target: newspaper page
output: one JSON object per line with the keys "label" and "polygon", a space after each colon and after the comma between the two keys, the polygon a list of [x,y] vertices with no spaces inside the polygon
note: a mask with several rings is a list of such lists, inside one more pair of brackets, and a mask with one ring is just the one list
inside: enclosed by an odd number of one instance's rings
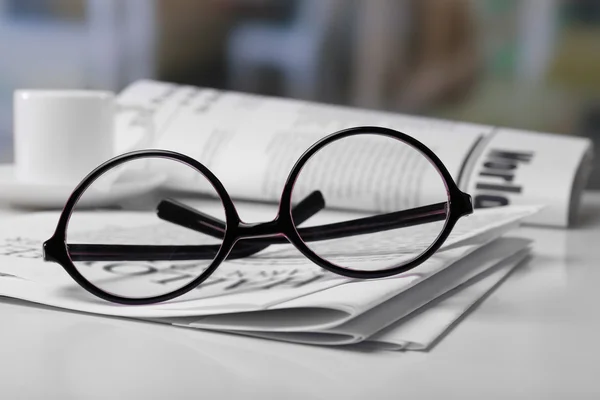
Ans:
{"label": "newspaper page", "polygon": [[[41,259],[41,243],[50,236],[59,214],[53,213],[42,213],[15,218],[0,229],[0,295],[7,296],[66,309],[109,315],[149,319],[178,318],[180,323],[190,323],[203,317],[230,314],[238,314],[236,330],[275,330],[327,329],[356,317],[442,271],[483,245],[481,237],[485,237],[488,242],[514,228],[523,219],[537,211],[536,207],[503,207],[478,211],[472,216],[460,220],[447,241],[448,245],[419,267],[397,277],[373,281],[355,281],[328,273],[300,256],[292,254],[284,257],[279,250],[274,251],[272,257],[261,253],[248,258],[224,262],[211,277],[196,289],[181,297],[168,302],[146,306],[129,306],[115,305],[94,297],[76,284],[61,267],[53,263],[44,263]],[[147,266],[143,274],[127,265],[94,263],[97,273],[109,279],[129,279],[135,285],[168,285],[183,271],[175,265],[163,261]],[[123,212],[115,213],[109,211],[91,213],[86,220],[80,218],[86,232],[118,226],[126,216]],[[377,243],[360,242],[348,248],[357,250],[345,257],[381,257]],[[338,291],[330,292],[331,296],[323,296],[329,289],[349,284],[356,288],[367,286],[369,290],[351,289],[353,295],[335,295]],[[396,257],[403,257],[410,246],[409,241],[398,244]],[[144,223],[143,214],[130,217]],[[128,232],[121,232],[121,238],[125,238]],[[139,235],[141,231],[134,229],[134,234]],[[308,295],[319,293],[314,299]]]}
{"label": "newspaper page", "polygon": [[[433,150],[443,162],[461,189],[473,195],[476,208],[510,205],[545,204],[549,206],[527,221],[536,224],[564,227],[573,221],[591,163],[592,151],[591,141],[583,138],[569,137],[418,117],[293,100],[185,86],[147,80],[133,83],[121,93],[118,100],[120,107],[117,120],[117,150],[129,149],[136,142],[142,147],[162,148],[184,153],[195,158],[213,171],[233,197],[264,201],[278,201],[287,175],[300,155],[322,137],[345,128],[367,125],[389,127],[413,136]],[[383,186],[391,186],[394,192],[409,199],[416,193],[426,200],[433,176],[426,176],[422,179],[405,179],[401,176],[395,176]],[[326,193],[328,205],[347,207],[349,199]],[[344,179],[343,171],[335,177],[349,185],[360,185],[361,179]],[[191,177],[178,177],[171,183],[185,187]],[[373,203],[366,200],[363,204],[352,203],[353,208],[369,210]],[[400,174],[410,177],[413,172],[409,164]],[[367,188],[355,187],[357,191],[368,192]]]}
{"label": "newspaper page", "polygon": [[[476,250],[455,262],[451,266],[418,283],[409,290],[404,291],[351,319],[326,329],[309,325],[300,329],[281,329],[281,327],[271,328],[266,325],[236,329],[235,315],[211,316],[183,325],[205,329],[226,330],[238,333],[247,333],[268,338],[313,344],[326,343],[332,345],[354,344],[366,340],[378,332],[413,313],[453,289],[472,281],[489,270],[502,269],[508,265],[514,267],[528,255],[530,241],[516,238],[501,238]],[[284,303],[286,311],[290,308],[302,309],[303,304],[318,302],[317,297],[340,298],[359,295],[363,292],[373,290],[370,286],[361,282],[337,286],[325,292],[317,292],[304,297]],[[380,282],[373,281],[371,286],[375,287],[375,293]],[[444,326],[444,322],[438,322],[438,326]]]}
{"label": "newspaper page", "polygon": [[412,313],[366,339],[364,342],[379,349],[392,350],[409,350],[426,351],[431,349],[449,330],[453,328],[460,319],[505,280],[520,263],[528,257],[517,254],[503,262],[496,268],[492,268],[489,273],[484,273],[463,285],[456,288],[430,303],[424,308]]}

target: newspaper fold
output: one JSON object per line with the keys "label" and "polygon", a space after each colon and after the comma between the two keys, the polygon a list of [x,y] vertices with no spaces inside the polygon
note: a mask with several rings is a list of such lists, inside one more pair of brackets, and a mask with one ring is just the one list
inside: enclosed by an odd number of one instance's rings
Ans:
{"label": "newspaper fold", "polygon": [[527,257],[515,256],[508,260],[502,262],[500,266],[492,269],[489,274],[483,273],[484,276],[475,278],[463,285],[448,293],[427,306],[400,320],[379,332],[369,337],[365,342],[381,349],[390,350],[429,350],[469,311],[480,302],[508,277],[511,272]]}
{"label": "newspaper fold", "polygon": [[[282,331],[278,329],[254,329],[234,330],[213,321],[203,319],[184,326],[244,333],[266,338],[311,344],[343,345],[369,341],[393,343],[395,337],[390,332],[382,340],[374,339],[376,334],[420,309],[436,299],[461,286],[477,285],[476,281],[489,270],[502,270],[507,273],[527,256],[530,242],[524,239],[504,238],[493,242],[457,261],[450,267],[422,282],[418,285],[397,295],[389,300],[346,322],[327,329],[299,329]],[[428,330],[424,327],[418,326],[434,336],[452,323],[446,323],[447,319],[437,319],[433,312],[434,317],[430,320],[425,316],[425,320],[429,323],[437,324],[438,329]],[[468,302],[474,302],[491,288],[483,284],[483,289],[474,289],[462,297]],[[341,288],[343,293],[336,293],[334,297],[341,298],[351,295],[351,290],[357,290],[347,285],[332,288],[330,292]],[[235,325],[235,316],[226,316],[230,327]],[[497,282],[503,275],[492,274],[496,277],[486,282]],[[459,308],[459,315],[466,311],[467,307]],[[414,343],[412,347],[418,347]]]}

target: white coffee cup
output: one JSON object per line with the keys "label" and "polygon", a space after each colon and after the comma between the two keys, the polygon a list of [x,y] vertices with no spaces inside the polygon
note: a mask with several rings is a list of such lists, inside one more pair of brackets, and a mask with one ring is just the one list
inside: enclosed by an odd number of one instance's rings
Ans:
{"label": "white coffee cup", "polygon": [[23,182],[46,184],[73,184],[78,182],[98,165],[114,156],[115,95],[111,92],[104,91],[70,90],[17,90],[14,94],[14,150],[16,179]]}

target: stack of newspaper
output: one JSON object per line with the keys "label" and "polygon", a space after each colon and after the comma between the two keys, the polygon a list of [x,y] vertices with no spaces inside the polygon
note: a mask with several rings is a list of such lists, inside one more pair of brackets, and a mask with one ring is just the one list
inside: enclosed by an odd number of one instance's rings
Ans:
{"label": "stack of newspaper", "polygon": [[[120,306],[95,298],[76,284],[60,266],[41,262],[41,244],[52,234],[59,213],[38,213],[3,221],[0,228],[0,295],[70,310],[148,320],[192,328],[215,330],[286,341],[326,345],[347,345],[365,342],[387,349],[427,349],[473,305],[498,284],[529,254],[530,241],[506,235],[523,222],[566,228],[573,220],[592,157],[592,148],[589,140],[371,111],[141,80],[129,86],[119,95],[116,122],[116,142],[119,149],[152,147],[182,152],[200,161],[218,177],[233,198],[253,201],[236,205],[244,222],[267,221],[274,217],[284,179],[301,152],[325,135],[350,126],[379,125],[405,132],[427,145],[439,156],[462,191],[472,194],[477,209],[473,215],[461,219],[442,248],[421,266],[395,277],[366,281],[354,280],[331,274],[306,260],[300,253],[264,250],[251,257],[226,261],[200,287],[173,301],[147,306]],[[89,214],[86,230],[124,227],[124,213],[102,212]],[[347,256],[367,260],[377,256],[377,243],[349,243]],[[178,269],[165,264],[160,268],[150,268],[155,284],[177,278]],[[414,179],[415,185],[398,190],[404,195],[428,196],[426,182]],[[137,273],[115,265],[103,269],[107,279],[114,279],[116,274]],[[366,179],[356,179],[355,192],[366,193],[371,190]],[[411,174],[409,162],[402,173]],[[176,180],[186,187],[185,177]],[[538,214],[538,204],[546,205]],[[124,238],[129,232],[116,232]]]}
{"label": "stack of newspaper", "polygon": [[[169,302],[145,306],[125,306],[108,303],[86,292],[58,264],[44,263],[41,258],[41,244],[52,232],[59,214],[52,212],[32,214],[3,221],[0,237],[0,295],[60,308],[98,314],[148,320],[192,328],[215,330],[286,341],[324,345],[346,345],[364,342],[387,349],[427,349],[466,311],[506,277],[529,253],[530,241],[504,235],[539,209],[530,205],[480,210],[459,222],[441,250],[422,265],[406,273],[390,278],[366,281],[349,279],[325,271],[298,255],[281,256],[281,252],[271,255],[266,251],[247,258],[228,261],[222,264],[210,278],[190,293]],[[115,218],[123,219],[123,213],[91,213],[86,223],[88,229],[104,229],[115,224]],[[255,204],[242,204],[242,213],[261,219],[269,207]],[[376,242],[371,248],[367,243],[353,256],[367,259],[376,255]],[[158,285],[162,280],[174,278],[168,267],[163,265],[152,279]],[[107,279],[123,273],[113,266],[105,269]]]}

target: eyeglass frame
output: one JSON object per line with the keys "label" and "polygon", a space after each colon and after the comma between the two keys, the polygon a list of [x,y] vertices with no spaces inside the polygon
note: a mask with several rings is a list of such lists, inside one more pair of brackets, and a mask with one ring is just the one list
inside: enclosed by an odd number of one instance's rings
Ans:
{"label": "eyeglass frame", "polygon": [[[472,196],[461,191],[442,162],[432,150],[416,139],[406,134],[389,128],[374,126],[361,126],[346,129],[333,133],[319,140],[306,150],[295,163],[287,178],[280,198],[276,217],[272,221],[256,223],[246,223],[241,220],[232,199],[219,179],[203,164],[189,156],[168,150],[152,149],[129,152],[110,159],[93,170],[77,185],[67,201],[61,213],[54,234],[43,245],[43,260],[60,264],[65,270],[79,285],[92,294],[110,302],[128,305],[145,305],[167,301],[178,297],[194,289],[207,279],[229,255],[240,240],[269,239],[286,239],[282,241],[264,241],[267,245],[275,243],[290,243],[306,257],[317,265],[333,273],[351,278],[362,279],[371,279],[388,277],[408,271],[423,263],[441,247],[460,218],[473,212]],[[208,180],[221,200],[225,213],[224,235],[218,251],[207,268],[196,278],[185,285],[168,293],[144,298],[131,298],[116,295],[101,289],[86,279],[78,270],[69,254],[69,246],[66,239],[68,223],[76,205],[83,194],[94,181],[106,172],[121,164],[140,158],[162,158],[178,161],[194,169]],[[433,243],[417,257],[404,264],[389,268],[373,271],[352,270],[337,265],[317,255],[300,236],[299,229],[312,229],[320,227],[298,228],[299,222],[294,222],[292,203],[291,199],[294,185],[302,169],[311,157],[324,147],[338,140],[352,136],[371,134],[384,136],[401,141],[419,151],[437,170],[445,184],[448,200],[445,207],[445,225]],[[376,215],[360,221],[381,217]],[[313,192],[313,209],[316,197]],[[266,246],[254,246],[260,250]],[[305,217],[312,215],[310,211]]]}

